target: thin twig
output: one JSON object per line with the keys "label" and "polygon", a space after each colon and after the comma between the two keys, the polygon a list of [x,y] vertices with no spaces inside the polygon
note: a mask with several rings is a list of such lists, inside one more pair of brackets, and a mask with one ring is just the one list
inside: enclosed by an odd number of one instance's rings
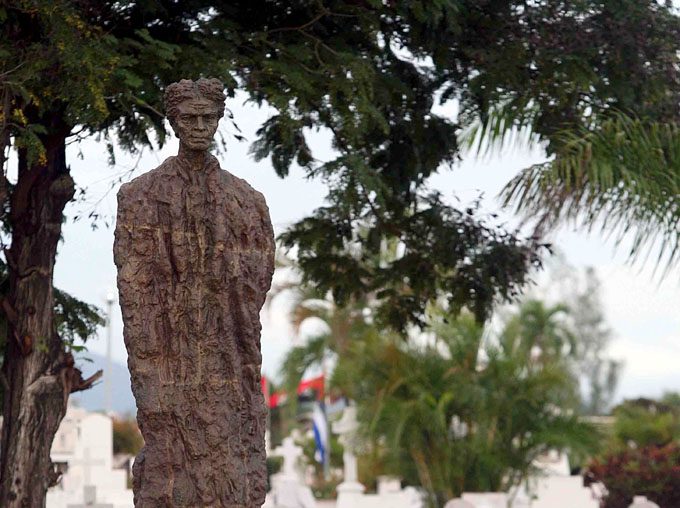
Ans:
{"label": "thin twig", "polygon": [[330,12],[325,9],[312,19],[302,25],[294,27],[282,27],[270,30],[265,33],[270,34],[278,32],[293,31],[302,31],[306,28],[312,25],[318,21]]}
{"label": "thin twig", "polygon": [[334,50],[319,38],[301,29],[300,33],[305,36],[315,41],[322,46],[328,51],[335,56],[338,57],[340,56],[338,52]]}
{"label": "thin twig", "polygon": [[25,61],[20,63],[13,68],[1,73],[0,74],[0,78],[3,78],[14,72],[24,65],[25,65],[26,62]]}

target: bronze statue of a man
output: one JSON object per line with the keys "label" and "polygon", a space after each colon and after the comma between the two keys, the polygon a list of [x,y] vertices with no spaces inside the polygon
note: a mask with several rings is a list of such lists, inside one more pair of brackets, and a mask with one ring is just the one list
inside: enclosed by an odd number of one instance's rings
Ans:
{"label": "bronze statue of a man", "polygon": [[260,386],[260,311],[271,282],[274,266],[274,236],[264,197],[244,181],[221,169],[209,150],[224,108],[223,86],[217,79],[200,79],[196,81],[182,80],[167,87],[165,94],[166,113],[180,143],[178,156],[168,158],[157,168],[122,186],[118,195],[118,212],[114,248],[129,367],[138,410],[137,416],[145,444],[133,467],[133,487],[136,508],[188,507],[259,508],[264,503],[266,483],[264,436],[266,410]]}

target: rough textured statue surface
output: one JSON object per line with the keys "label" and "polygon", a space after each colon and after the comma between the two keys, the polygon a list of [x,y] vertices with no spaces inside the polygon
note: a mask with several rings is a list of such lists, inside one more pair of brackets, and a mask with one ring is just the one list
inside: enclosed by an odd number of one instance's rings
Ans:
{"label": "rough textured statue surface", "polygon": [[260,386],[260,311],[271,282],[274,266],[274,245],[273,232],[265,199],[244,181],[220,169],[218,162],[208,151],[224,108],[223,86],[217,79],[200,79],[196,81],[183,80],[168,86],[165,96],[167,115],[180,142],[179,155],[167,159],[157,168],[122,186],[118,195],[118,211],[114,250],[129,367],[138,410],[137,417],[146,444],[134,463],[133,484],[136,508],[177,507],[210,507],[247,508],[260,507],[265,499],[266,477],[264,440],[265,408]]}

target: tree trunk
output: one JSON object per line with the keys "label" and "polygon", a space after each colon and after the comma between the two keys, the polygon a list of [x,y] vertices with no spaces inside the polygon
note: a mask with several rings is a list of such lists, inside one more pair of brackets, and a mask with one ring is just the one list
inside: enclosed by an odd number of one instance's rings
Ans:
{"label": "tree trunk", "polygon": [[0,506],[7,508],[39,508],[44,506],[47,488],[57,479],[50,458],[50,449],[57,429],[65,413],[68,396],[78,381],[79,370],[73,368],[73,358],[66,352],[55,328],[53,317],[53,271],[65,204],[73,197],[74,187],[65,159],[65,140],[69,130],[63,126],[54,127],[42,139],[46,152],[46,161],[30,164],[25,151],[20,151],[18,181],[10,199],[11,248],[6,252],[10,287],[8,296],[1,302],[8,324],[3,370],[5,386],[0,466]]}

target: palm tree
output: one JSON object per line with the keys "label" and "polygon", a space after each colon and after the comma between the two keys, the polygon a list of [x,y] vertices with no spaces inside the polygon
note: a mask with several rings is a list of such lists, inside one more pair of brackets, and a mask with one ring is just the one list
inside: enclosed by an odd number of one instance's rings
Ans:
{"label": "palm tree", "polygon": [[[400,336],[373,329],[359,341],[354,342],[345,356],[339,358],[334,379],[357,404],[369,451],[368,456],[378,457],[382,472],[397,474],[411,484],[420,485],[428,492],[431,506],[439,506],[464,491],[506,491],[532,473],[532,461],[550,448],[586,447],[590,440],[590,429],[577,421],[576,414],[554,409],[576,407],[574,382],[564,362],[544,360],[539,366],[532,365],[524,350],[498,347],[491,341],[481,341],[485,331],[469,314],[458,318],[441,319],[432,329],[436,339],[422,346],[415,341],[405,342]],[[481,348],[487,353],[488,361],[482,366],[477,360]]]}
{"label": "palm tree", "polygon": [[508,321],[501,335],[501,346],[506,349],[508,353],[518,353],[526,355],[528,359],[544,362],[564,358],[575,358],[577,353],[577,345],[576,340],[566,320],[569,308],[563,304],[548,306],[542,301],[530,299],[522,303],[517,314]]}

